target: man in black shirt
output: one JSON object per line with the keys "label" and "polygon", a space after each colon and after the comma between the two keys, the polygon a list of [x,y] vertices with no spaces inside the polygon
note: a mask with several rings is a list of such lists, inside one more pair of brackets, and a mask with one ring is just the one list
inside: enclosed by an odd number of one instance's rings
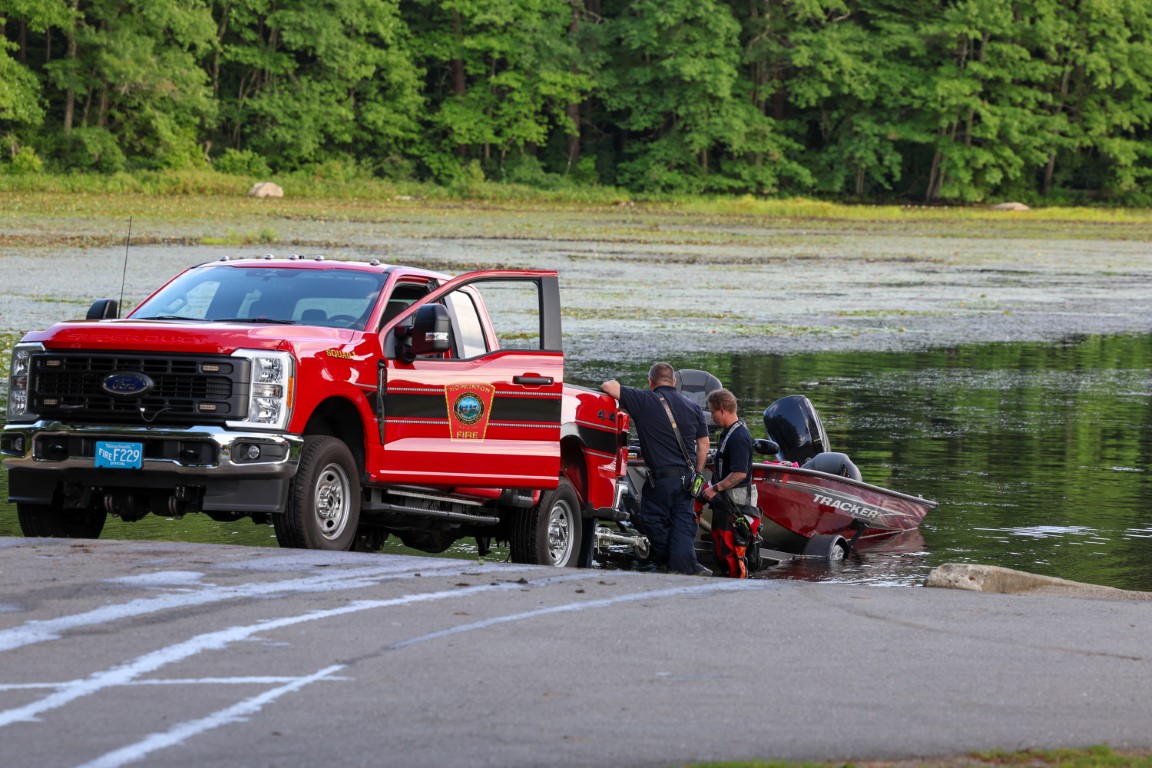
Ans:
{"label": "man in black shirt", "polygon": [[753,441],[747,426],[737,416],[737,399],[729,390],[721,388],[711,391],[707,396],[707,407],[715,423],[722,428],[715,459],[711,482],[701,494],[709,502],[712,513],[711,531],[719,572],[734,578],[744,578],[748,575],[745,557],[750,536],[755,534],[753,523],[758,528],[759,520],[747,521],[744,515],[744,509],[756,506],[756,488],[752,485]]}
{"label": "man in black shirt", "polygon": [[707,423],[699,406],[675,389],[675,371],[670,364],[661,362],[650,367],[647,391],[624,386],[615,380],[605,382],[601,389],[620,401],[623,409],[628,412],[638,431],[641,454],[650,475],[641,494],[640,524],[649,541],[654,562],[667,565],[669,571],[686,574],[710,575],[710,571],[697,562],[694,544],[697,528],[692,495],[685,485],[693,473],[702,471],[706,461],[709,443]]}

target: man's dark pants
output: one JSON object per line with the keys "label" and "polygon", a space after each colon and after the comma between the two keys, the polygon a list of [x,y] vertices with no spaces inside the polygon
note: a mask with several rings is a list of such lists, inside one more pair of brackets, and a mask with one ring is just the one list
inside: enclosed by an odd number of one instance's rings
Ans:
{"label": "man's dark pants", "polygon": [[693,508],[693,500],[684,488],[681,477],[673,476],[649,481],[641,494],[640,519],[643,530],[650,542],[652,559],[658,564],[667,563],[669,571],[686,574],[694,574],[697,566],[694,544],[697,531],[697,524]]}

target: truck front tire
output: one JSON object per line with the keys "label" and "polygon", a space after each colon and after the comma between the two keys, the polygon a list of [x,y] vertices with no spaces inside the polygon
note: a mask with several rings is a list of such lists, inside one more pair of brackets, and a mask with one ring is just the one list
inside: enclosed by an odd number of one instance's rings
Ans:
{"label": "truck front tire", "polygon": [[579,498],[568,478],[560,477],[558,488],[544,493],[539,504],[516,518],[510,543],[511,558],[514,562],[565,567],[577,565],[580,553],[583,523]]}
{"label": "truck front tire", "polygon": [[349,448],[337,438],[321,435],[305,437],[297,473],[291,484],[287,506],[282,513],[273,515],[275,531],[280,547],[346,551],[352,548],[358,532],[361,495],[358,468]]}
{"label": "truck front tire", "polygon": [[41,537],[94,539],[99,538],[108,515],[104,510],[88,509],[68,509],[46,504],[17,503],[17,512],[21,530],[26,537]]}

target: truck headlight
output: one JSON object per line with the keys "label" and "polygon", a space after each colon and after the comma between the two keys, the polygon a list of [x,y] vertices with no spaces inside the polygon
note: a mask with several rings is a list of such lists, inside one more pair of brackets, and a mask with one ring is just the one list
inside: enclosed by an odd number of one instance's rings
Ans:
{"label": "truck headlight", "polygon": [[31,403],[31,394],[30,390],[32,355],[45,349],[40,343],[19,344],[13,349],[9,377],[7,412],[7,422],[35,421],[37,415],[29,410]]}
{"label": "truck headlight", "polygon": [[233,356],[249,359],[250,365],[250,376],[247,419],[240,421],[229,421],[227,426],[243,428],[286,429],[291,414],[294,378],[294,359],[288,352],[269,352],[254,350],[237,350]]}

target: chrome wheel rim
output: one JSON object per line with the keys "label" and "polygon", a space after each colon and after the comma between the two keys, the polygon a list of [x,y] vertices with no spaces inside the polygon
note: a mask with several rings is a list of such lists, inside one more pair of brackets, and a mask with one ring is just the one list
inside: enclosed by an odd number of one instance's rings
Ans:
{"label": "chrome wheel rim", "polygon": [[548,528],[548,541],[549,557],[554,566],[568,561],[571,555],[573,540],[574,517],[572,507],[565,501],[559,500],[550,508]]}

